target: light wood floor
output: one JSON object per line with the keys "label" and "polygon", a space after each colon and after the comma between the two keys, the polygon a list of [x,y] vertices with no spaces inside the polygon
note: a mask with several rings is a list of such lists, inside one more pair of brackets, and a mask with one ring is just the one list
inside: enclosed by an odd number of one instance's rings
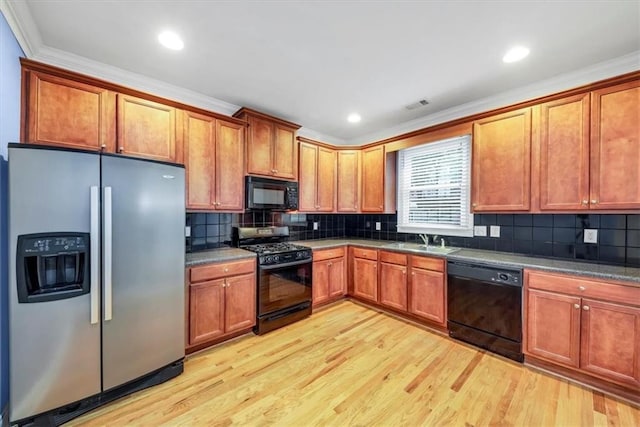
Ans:
{"label": "light wood floor", "polygon": [[491,425],[520,426],[640,426],[640,410],[619,401],[524,367],[516,363],[477,350],[421,328],[345,300],[317,313],[310,318],[263,336],[247,336],[189,357],[185,363],[185,372],[174,380],[122,399],[75,420],[69,425],[212,426],[216,425],[337,426],[487,426]]}

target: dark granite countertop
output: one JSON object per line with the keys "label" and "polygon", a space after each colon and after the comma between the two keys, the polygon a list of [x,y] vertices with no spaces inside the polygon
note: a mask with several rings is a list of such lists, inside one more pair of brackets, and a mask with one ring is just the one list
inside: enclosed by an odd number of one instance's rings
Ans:
{"label": "dark granite countertop", "polygon": [[228,247],[230,248],[220,248],[190,253],[186,253],[185,260],[186,267],[218,262],[229,261],[241,259],[249,259],[257,257],[255,253],[241,249]]}
{"label": "dark granite countertop", "polygon": [[296,241],[295,243],[315,249],[323,249],[349,245],[355,245],[372,248],[444,258],[452,260],[485,263],[489,263],[507,267],[529,268],[553,272],[564,273],[610,280],[621,280],[640,287],[640,268],[607,265],[576,261],[544,258],[486,250],[466,249],[462,248],[452,253],[446,255],[433,253],[426,253],[419,244],[361,239],[348,239],[329,239]]}

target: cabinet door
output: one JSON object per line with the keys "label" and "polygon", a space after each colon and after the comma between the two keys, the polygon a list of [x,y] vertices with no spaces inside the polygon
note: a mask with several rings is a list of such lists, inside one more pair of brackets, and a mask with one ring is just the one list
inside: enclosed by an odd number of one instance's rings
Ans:
{"label": "cabinet door", "polygon": [[412,268],[410,277],[409,312],[416,315],[432,321],[444,326],[446,322],[445,315],[445,309],[444,274],[441,272],[433,271],[417,268]]}
{"label": "cabinet door", "polygon": [[317,261],[313,263],[313,271],[312,275],[313,285],[312,290],[313,294],[312,298],[313,306],[324,302],[329,298],[329,294],[330,272],[329,274],[331,260],[326,260],[324,261]]}
{"label": "cabinet door", "polygon": [[109,152],[115,152],[115,94],[105,89],[37,72],[29,72],[27,105],[22,107],[26,114],[26,125],[24,141],[33,143],[62,146],[98,151],[103,149]]}
{"label": "cabinet door", "polygon": [[255,325],[257,316],[256,307],[256,278],[255,274],[245,274],[247,275],[233,276],[225,279],[225,308],[224,312],[225,326],[225,333],[228,333],[248,328]]}
{"label": "cabinet door", "polygon": [[384,174],[385,152],[383,145],[368,149],[362,151],[362,204],[361,208],[362,212],[383,212],[384,208]]}
{"label": "cabinet door", "polygon": [[640,387],[640,308],[588,299],[582,299],[582,325],[580,367],[584,370],[620,383]]}
{"label": "cabinet door", "polygon": [[539,181],[541,210],[580,210],[589,208],[589,94],[587,93],[547,103],[540,106],[540,172]]}
{"label": "cabinet door", "polygon": [[249,123],[246,154],[247,152],[247,173],[268,176],[273,176],[273,156],[272,152],[274,128],[274,124],[270,121],[255,117],[249,117]]}
{"label": "cabinet door", "polygon": [[295,131],[289,128],[276,124],[274,137],[273,158],[274,176],[280,178],[292,180],[297,180],[298,176],[297,163],[298,163],[297,154],[297,142],[295,138]]}
{"label": "cabinet door", "polygon": [[640,80],[592,92],[591,125],[591,209],[640,209],[640,135]]}
{"label": "cabinet door", "polygon": [[380,303],[387,306],[403,311],[407,311],[407,276],[406,278],[407,267],[388,263],[380,263]]}
{"label": "cabinet door", "polygon": [[244,159],[244,126],[228,122],[217,120],[216,125],[215,185],[215,193],[216,209],[228,211],[242,211],[244,203],[244,175],[243,171]]}
{"label": "cabinet door", "polygon": [[317,167],[318,147],[314,145],[306,143],[301,143],[299,148],[300,150],[300,165],[299,188],[299,211],[304,212],[316,212],[316,205],[317,173]]}
{"label": "cabinet door", "polygon": [[224,279],[219,279],[190,285],[189,344],[192,345],[207,341],[216,337],[224,334]]}
{"label": "cabinet door", "polygon": [[344,258],[338,258],[330,260],[329,268],[329,297],[338,297],[344,295],[346,292],[346,264]]}
{"label": "cabinet door", "polygon": [[525,353],[558,363],[573,367],[578,367],[580,346],[580,298],[544,291],[529,289],[526,294],[525,331],[526,342]]}
{"label": "cabinet door", "polygon": [[216,165],[215,157],[215,118],[187,111],[184,115],[184,144],[185,156],[187,208],[192,209],[215,209],[214,188],[214,173]]}
{"label": "cabinet door", "polygon": [[377,279],[377,261],[358,258],[353,258],[353,282],[354,296],[377,302],[378,298]]}
{"label": "cabinet door", "polygon": [[336,154],[333,150],[323,147],[318,147],[317,174],[316,184],[317,204],[317,211],[322,212],[333,212],[335,204],[336,184]]}
{"label": "cabinet door", "polygon": [[527,211],[530,207],[530,168],[531,134],[531,109],[527,108],[476,121],[473,128],[472,185],[473,210],[477,212],[484,211]]}
{"label": "cabinet door", "polygon": [[345,151],[341,150],[337,152],[337,212],[358,212],[359,206],[358,182],[359,172],[359,151],[353,150]]}
{"label": "cabinet door", "polygon": [[118,94],[117,128],[118,130],[117,151],[123,154],[137,156],[170,162],[175,162],[180,159],[176,159],[176,109],[170,106],[123,94]]}

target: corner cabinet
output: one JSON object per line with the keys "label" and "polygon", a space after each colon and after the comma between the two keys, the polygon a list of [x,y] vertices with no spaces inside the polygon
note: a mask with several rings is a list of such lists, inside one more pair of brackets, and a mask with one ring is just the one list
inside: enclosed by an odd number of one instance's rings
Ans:
{"label": "corner cabinet", "polygon": [[359,201],[360,201],[359,181],[360,175],[360,151],[356,150],[337,150],[337,195],[336,208],[337,212],[358,212],[360,207]]}
{"label": "corner cabinet", "polygon": [[256,322],[256,259],[229,262],[215,263],[189,268],[188,313],[187,317],[188,333],[187,352],[194,351],[244,332],[253,327]]}
{"label": "corner cabinet", "polygon": [[525,270],[525,312],[524,351],[530,361],[537,359],[568,368],[577,373],[586,374],[636,390],[640,387],[640,287],[620,282],[612,283],[595,279]]}
{"label": "corner cabinet", "polygon": [[229,212],[243,210],[244,180],[243,170],[244,164],[244,124],[224,121],[211,116],[185,111],[184,116],[184,143],[187,190],[187,209],[200,210],[221,210]]}
{"label": "corner cabinet", "polygon": [[531,150],[531,108],[526,108],[475,121],[473,127],[472,186],[472,210],[476,212],[509,211],[528,211],[530,207],[530,172]]}
{"label": "corner cabinet", "polygon": [[243,108],[236,112],[233,116],[247,121],[249,125],[246,142],[246,174],[289,180],[298,180],[298,154],[296,133],[300,126],[247,108]]}
{"label": "corner cabinet", "polygon": [[336,154],[334,150],[326,147],[305,142],[300,142],[299,151],[300,164],[299,189],[299,212],[333,212],[335,207],[336,181]]}

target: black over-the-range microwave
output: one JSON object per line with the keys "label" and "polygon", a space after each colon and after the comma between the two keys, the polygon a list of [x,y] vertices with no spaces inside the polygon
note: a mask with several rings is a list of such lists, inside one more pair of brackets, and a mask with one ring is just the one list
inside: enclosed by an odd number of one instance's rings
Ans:
{"label": "black over-the-range microwave", "polygon": [[294,211],[298,209],[298,182],[284,181],[250,176],[246,176],[245,187],[246,196],[245,201],[245,209],[250,210]]}

